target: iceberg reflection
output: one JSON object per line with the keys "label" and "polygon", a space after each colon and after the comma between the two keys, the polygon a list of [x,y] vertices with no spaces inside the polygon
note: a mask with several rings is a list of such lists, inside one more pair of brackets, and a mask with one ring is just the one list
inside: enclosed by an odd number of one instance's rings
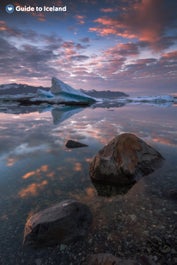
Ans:
{"label": "iceberg reflection", "polygon": [[53,108],[51,111],[52,116],[53,118],[53,122],[55,125],[60,123],[68,119],[75,114],[80,112],[84,109],[80,107],[68,106],[61,106],[63,107]]}

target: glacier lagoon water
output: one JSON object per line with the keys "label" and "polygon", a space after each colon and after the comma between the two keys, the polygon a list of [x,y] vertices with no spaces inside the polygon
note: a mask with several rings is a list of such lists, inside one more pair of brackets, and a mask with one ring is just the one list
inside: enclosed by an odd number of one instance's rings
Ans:
{"label": "glacier lagoon water", "polygon": [[[0,121],[0,154],[1,158],[0,163],[0,218],[1,222],[0,231],[0,247],[1,251],[0,258],[0,264],[59,264],[55,261],[56,255],[73,264],[79,264],[74,259],[84,258],[88,251],[93,253],[108,252],[118,255],[129,256],[145,250],[138,250],[138,246],[143,244],[146,249],[150,238],[156,236],[169,235],[169,238],[176,236],[176,227],[177,217],[176,200],[168,196],[170,191],[177,190],[177,125],[176,121],[177,113],[176,106],[165,107],[151,106],[143,105],[128,105],[121,107],[105,108],[101,107],[93,108],[57,108],[43,112],[38,111],[23,113],[19,109],[18,114],[10,113],[0,113]],[[116,135],[125,132],[134,133],[159,151],[165,158],[164,166],[153,174],[142,179],[125,195],[116,195],[109,197],[98,196],[97,191],[89,177],[89,161],[106,143]],[[94,214],[94,223],[89,236],[87,250],[81,249],[73,254],[70,248],[70,258],[68,253],[60,253],[60,248],[54,251],[50,249],[40,256],[40,252],[33,251],[29,253],[22,249],[23,231],[26,220],[31,214],[68,198],[73,198],[88,204]],[[65,142],[70,139],[85,143],[89,147],[76,149],[66,149]],[[155,256],[160,259],[160,251]]]}

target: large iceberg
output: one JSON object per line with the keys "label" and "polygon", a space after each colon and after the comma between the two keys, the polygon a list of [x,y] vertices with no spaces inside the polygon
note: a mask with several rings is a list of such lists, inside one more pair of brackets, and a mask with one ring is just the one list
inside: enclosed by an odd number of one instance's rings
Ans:
{"label": "large iceberg", "polygon": [[57,98],[61,98],[61,100],[68,101],[84,102],[93,103],[97,100],[96,99],[80,91],[75,89],[58,79],[53,77],[52,80],[52,85],[51,90],[50,90],[52,94],[54,94]]}
{"label": "large iceberg", "polygon": [[41,90],[43,89],[38,89],[38,94],[44,101],[44,98],[50,98],[50,102],[67,103],[71,102],[74,103],[74,102],[91,104],[97,101],[94,97],[88,95],[79,90],[77,90],[68,85],[60,80],[54,77],[52,79],[52,85],[50,90],[49,91]]}
{"label": "large iceberg", "polygon": [[[145,104],[153,106],[167,107],[173,105],[177,106],[177,97],[170,95],[152,96],[134,97],[130,97],[125,94],[122,94],[122,92],[108,91],[99,91],[91,90],[87,91],[79,90],[75,89],[58,79],[53,77],[52,82],[51,88],[45,87],[35,87],[27,85],[19,84],[10,84],[0,85],[0,112],[11,112],[18,113],[24,110],[24,113],[37,110],[46,109],[52,106],[56,107],[56,106],[84,107],[92,105],[93,108],[100,107],[106,108],[113,107],[119,107],[123,106],[127,104]],[[61,120],[68,115],[72,114],[76,111],[73,109],[67,109],[62,115],[60,110],[56,112],[60,112],[55,120]],[[19,108],[22,106],[26,106],[26,108]]]}

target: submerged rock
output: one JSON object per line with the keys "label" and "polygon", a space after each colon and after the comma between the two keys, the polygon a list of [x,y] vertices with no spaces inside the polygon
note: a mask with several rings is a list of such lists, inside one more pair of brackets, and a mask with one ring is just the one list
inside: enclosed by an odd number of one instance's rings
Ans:
{"label": "submerged rock", "polygon": [[24,240],[23,242],[24,246],[31,246],[36,247],[49,246],[58,244],[69,243],[82,238],[87,234],[92,221],[92,215],[88,207],[88,206],[74,200],[66,200],[51,207],[37,213],[30,217],[27,221],[25,227],[24,236]]}
{"label": "submerged rock", "polygon": [[87,147],[88,145],[82,143],[72,140],[68,140],[65,145],[67,148],[74,148]]}
{"label": "submerged rock", "polygon": [[164,159],[159,152],[147,144],[142,140],[133,134],[128,133],[124,133],[116,137],[111,141],[102,149],[98,153],[93,159],[90,165],[90,176],[93,181],[107,184],[126,185],[131,186],[143,176],[147,175],[153,172],[157,168],[159,167]]}

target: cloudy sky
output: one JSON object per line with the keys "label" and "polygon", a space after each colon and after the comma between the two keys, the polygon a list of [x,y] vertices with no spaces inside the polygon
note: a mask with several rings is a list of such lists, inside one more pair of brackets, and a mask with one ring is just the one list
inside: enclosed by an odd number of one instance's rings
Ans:
{"label": "cloudy sky", "polygon": [[10,1],[4,1],[0,6],[0,84],[16,82],[37,85],[50,86],[52,75],[76,88],[103,90],[103,89],[120,90],[131,94],[135,93],[144,94],[156,94],[177,92],[177,0],[69,0],[57,1],[47,0],[43,1],[29,0],[20,1],[11,1],[11,4],[23,6],[26,5],[37,6],[67,6],[67,12],[16,12],[9,14],[4,11],[5,6]]}

